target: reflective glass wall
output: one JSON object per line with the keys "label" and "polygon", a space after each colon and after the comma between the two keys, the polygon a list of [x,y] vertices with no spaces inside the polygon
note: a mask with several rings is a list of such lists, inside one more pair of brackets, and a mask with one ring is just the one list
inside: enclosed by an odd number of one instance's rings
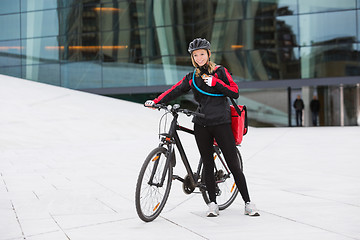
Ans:
{"label": "reflective glass wall", "polygon": [[[180,80],[192,67],[187,51],[188,43],[196,37],[206,38],[212,42],[212,60],[227,67],[232,73],[235,80],[239,83],[258,82],[260,87],[262,82],[285,80],[290,81],[339,77],[360,76],[359,50],[360,46],[360,0],[184,0],[0,0],[0,73],[74,89],[101,89],[131,87],[141,87],[154,86],[170,85]],[[268,104],[286,116],[286,101],[283,106],[273,107],[278,104]],[[274,101],[270,99],[257,102],[263,104]],[[286,91],[286,87],[280,91]],[[274,93],[280,90],[274,89]]]}

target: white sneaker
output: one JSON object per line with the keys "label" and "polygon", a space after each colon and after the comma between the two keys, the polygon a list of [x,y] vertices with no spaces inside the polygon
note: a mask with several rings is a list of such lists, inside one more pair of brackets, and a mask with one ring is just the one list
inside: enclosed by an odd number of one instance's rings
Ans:
{"label": "white sneaker", "polygon": [[207,217],[217,217],[219,214],[219,208],[217,204],[213,202],[209,203],[208,206],[209,208],[207,212]]}
{"label": "white sneaker", "polygon": [[245,209],[244,213],[245,215],[254,216],[260,216],[260,215],[255,205],[256,204],[250,203],[252,202],[247,202],[245,205]]}

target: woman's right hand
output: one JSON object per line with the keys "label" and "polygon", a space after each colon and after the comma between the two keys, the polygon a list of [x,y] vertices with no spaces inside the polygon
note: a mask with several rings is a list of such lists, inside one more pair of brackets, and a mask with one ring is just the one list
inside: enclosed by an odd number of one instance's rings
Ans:
{"label": "woman's right hand", "polygon": [[145,107],[153,107],[154,104],[155,106],[155,102],[152,100],[147,100],[144,104]]}

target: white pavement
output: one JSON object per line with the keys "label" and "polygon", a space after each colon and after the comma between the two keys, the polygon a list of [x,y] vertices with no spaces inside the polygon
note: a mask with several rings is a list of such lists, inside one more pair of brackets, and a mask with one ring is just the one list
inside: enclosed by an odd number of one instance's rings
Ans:
{"label": "white pavement", "polygon": [[[360,239],[360,127],[276,128],[250,128],[241,148],[250,195],[260,210],[261,217],[251,217],[243,215],[243,204],[240,197],[216,218],[205,218],[206,207],[200,194],[184,195],[179,181],[174,182],[167,204],[161,216],[151,223],[144,223],[137,216],[134,203],[135,183],[142,163],[148,152],[157,145],[157,130],[161,112],[146,109],[142,105],[0,75],[0,240],[21,239],[37,240],[144,239],[262,239],[270,240],[289,239],[321,239],[331,240]],[[195,164],[199,157],[192,136],[184,136],[186,150],[192,157],[191,163]],[[184,174],[184,167],[178,162],[174,173]],[[186,125],[191,126],[190,118],[182,117],[181,121]]]}

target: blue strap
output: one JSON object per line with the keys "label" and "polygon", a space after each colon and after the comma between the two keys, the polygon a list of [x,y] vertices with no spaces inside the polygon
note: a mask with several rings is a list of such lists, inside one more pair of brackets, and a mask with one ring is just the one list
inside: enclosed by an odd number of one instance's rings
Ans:
{"label": "blue strap", "polygon": [[192,81],[194,86],[200,93],[210,96],[218,97],[220,96],[224,96],[223,94],[219,94],[209,93],[202,90],[196,85],[194,77],[195,77],[195,75],[196,69],[195,69],[193,74]]}

